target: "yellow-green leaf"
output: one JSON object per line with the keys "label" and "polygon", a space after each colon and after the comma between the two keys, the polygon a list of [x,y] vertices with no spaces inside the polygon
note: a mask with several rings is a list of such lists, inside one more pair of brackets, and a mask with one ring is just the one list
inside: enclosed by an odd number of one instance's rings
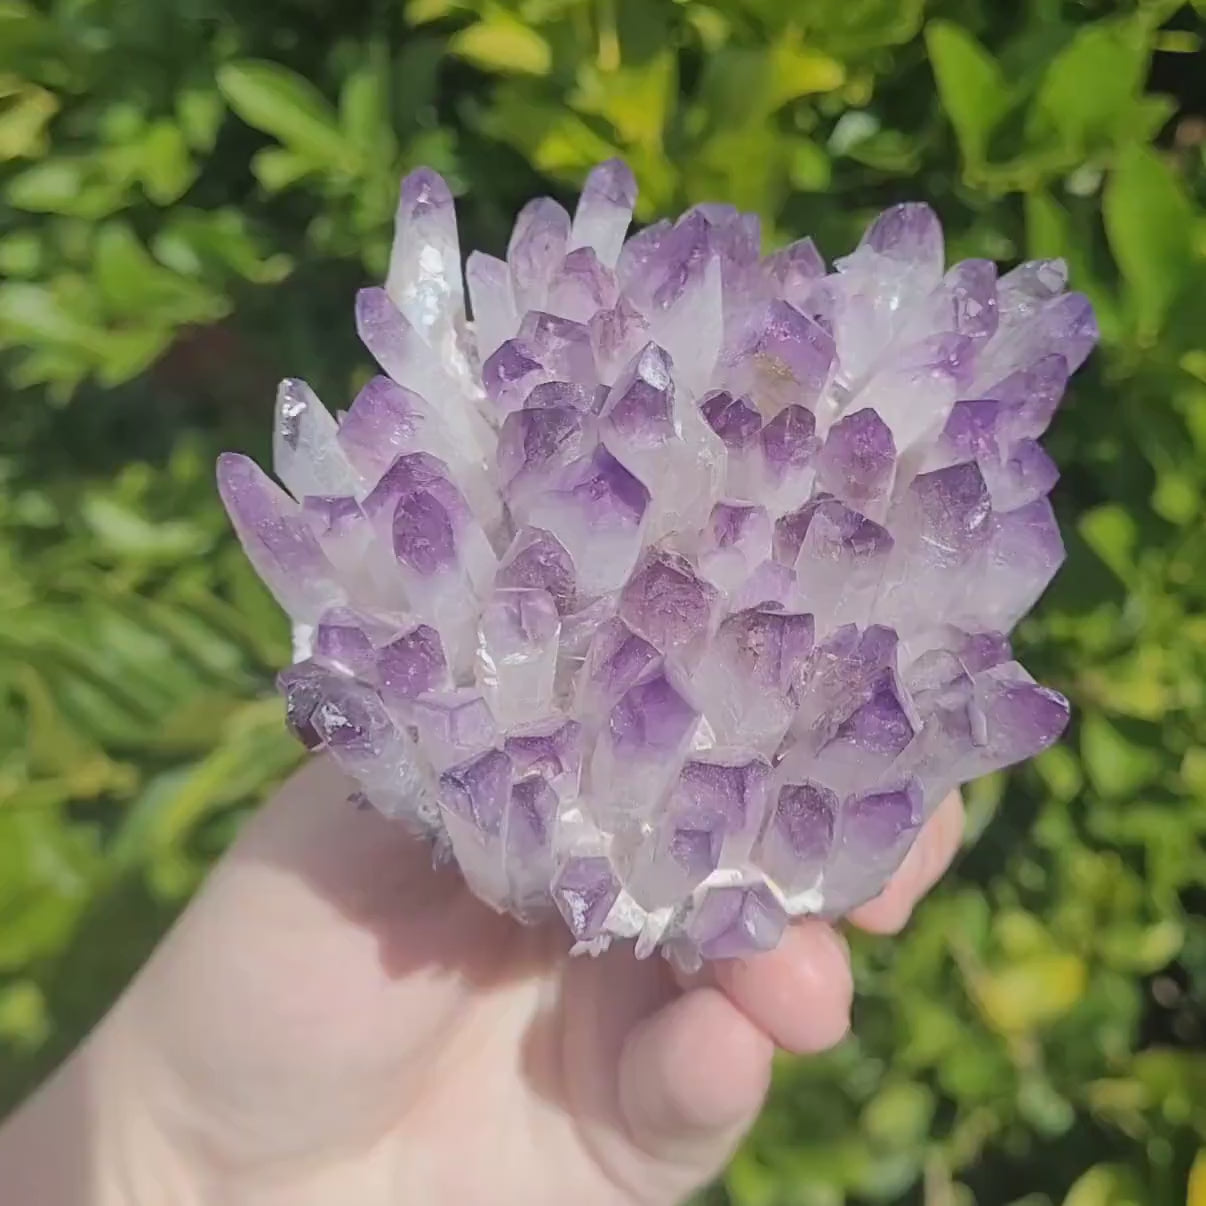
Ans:
{"label": "yellow-green leaf", "polygon": [[773,109],[801,96],[832,91],[842,86],[846,78],[844,65],[828,55],[805,45],[798,31],[793,30],[774,40],[769,58],[771,70],[769,105]]}
{"label": "yellow-green leaf", "polygon": [[1074,1007],[1084,994],[1087,981],[1087,967],[1079,957],[1070,954],[1044,956],[1018,962],[976,976],[972,984],[974,998],[987,1023],[999,1033],[1010,1035],[1030,1032],[1061,1017]]}
{"label": "yellow-green leaf", "polygon": [[315,170],[315,164],[311,160],[282,147],[266,147],[257,152],[252,158],[252,171],[265,190],[269,192],[276,192],[288,187]]}
{"label": "yellow-green leaf", "polygon": [[548,74],[552,64],[552,52],[548,42],[538,32],[519,21],[504,14],[500,13],[457,32],[448,42],[450,52],[487,69],[508,73],[530,74],[539,76]]}
{"label": "yellow-green leaf", "polygon": [[1133,1191],[1132,1177],[1127,1170],[1113,1165],[1099,1164],[1086,1171],[1073,1185],[1063,1201],[1063,1206],[1143,1206],[1142,1200],[1136,1197]]}
{"label": "yellow-green leaf", "polygon": [[641,64],[608,72],[592,69],[583,71],[579,89],[570,97],[570,103],[580,112],[602,117],[610,123],[622,144],[627,147],[660,148],[664,129],[677,88],[677,57],[669,51],[653,56]]}
{"label": "yellow-green leaf", "polygon": [[1206,1206],[1206,1146],[1198,1151],[1190,1171],[1187,1188],[1187,1206]]}
{"label": "yellow-green leaf", "polygon": [[408,0],[405,9],[405,18],[410,25],[416,26],[440,19],[448,15],[459,6],[456,0]]}
{"label": "yellow-green leaf", "polygon": [[23,979],[15,982],[0,990],[0,1039],[22,1050],[33,1051],[42,1045],[50,1035],[53,1029],[50,1012],[42,990],[33,979]]}
{"label": "yellow-green leaf", "polygon": [[0,161],[25,157],[34,158],[45,153],[48,145],[46,127],[59,108],[59,101],[53,93],[36,84],[11,77],[0,76]]}

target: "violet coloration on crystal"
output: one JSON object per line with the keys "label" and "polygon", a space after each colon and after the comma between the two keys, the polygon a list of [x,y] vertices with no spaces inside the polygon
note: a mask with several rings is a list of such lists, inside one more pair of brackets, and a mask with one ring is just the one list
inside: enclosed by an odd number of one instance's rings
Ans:
{"label": "violet coloration on crystal", "polygon": [[217,467],[220,492],[250,560],[296,625],[298,661],[279,676],[291,730],[357,780],[360,798],[434,843],[482,900],[527,922],[559,913],[582,953],[631,938],[641,958],[659,949],[685,967],[773,948],[791,917],[841,914],[878,893],[939,801],[958,785],[1036,754],[1060,737],[1069,706],[1014,662],[1007,634],[1043,593],[1065,555],[1048,497],[1057,470],[1038,442],[1068,382],[1098,338],[1092,311],[1057,261],[1030,262],[1003,275],[986,259],[946,266],[942,226],[928,205],[903,203],[878,216],[854,250],[828,267],[807,238],[763,257],[758,219],[723,205],[703,205],[628,236],[637,187],[620,161],[592,171],[573,215],[548,198],[523,208],[503,260],[473,251],[463,268],[453,198],[439,175],[419,169],[404,180],[388,281],[356,298],[357,331],[382,370],[336,418],[302,381],[281,384],[274,428],[274,482],[247,458],[228,453]]}

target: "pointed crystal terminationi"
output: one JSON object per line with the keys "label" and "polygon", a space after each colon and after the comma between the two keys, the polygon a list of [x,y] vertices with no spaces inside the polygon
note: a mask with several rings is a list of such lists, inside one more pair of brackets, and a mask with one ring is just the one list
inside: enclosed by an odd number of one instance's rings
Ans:
{"label": "pointed crystal terminationi", "polygon": [[382,372],[334,414],[303,381],[286,379],[278,391],[273,438],[275,481],[240,454],[220,458],[217,486],[250,561],[295,624],[300,659],[278,676],[290,731],[359,780],[359,795],[455,860],[473,893],[525,922],[560,917],[576,952],[598,953],[615,939],[634,939],[638,958],[659,949],[686,968],[772,949],[792,916],[841,914],[880,892],[940,799],[955,786],[1034,755],[1060,738],[1069,706],[1014,662],[1007,634],[1043,594],[1065,555],[1049,497],[1058,469],[1038,442],[1098,334],[1092,311],[1058,260],[1025,263],[1001,275],[987,259],[948,264],[942,223],[927,204],[900,204],[875,219],[854,251],[828,262],[809,238],[762,257],[758,218],[712,203],[630,234],[638,188],[629,167],[614,159],[590,171],[573,215],[552,199],[535,199],[519,213],[504,258],[461,252],[452,190],[426,167],[403,180],[387,281],[356,297],[356,329]]}

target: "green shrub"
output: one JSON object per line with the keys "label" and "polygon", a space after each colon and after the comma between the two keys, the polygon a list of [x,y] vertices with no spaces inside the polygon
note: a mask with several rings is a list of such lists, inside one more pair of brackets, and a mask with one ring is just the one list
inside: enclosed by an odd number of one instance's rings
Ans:
{"label": "green shrub", "polygon": [[1067,740],[1024,771],[974,787],[967,851],[902,939],[855,943],[860,989],[854,1038],[824,1060],[784,1062],[765,1119],[708,1200],[733,1206],[826,1206],[854,1200],[1088,1205],[1184,1203],[1194,1154],[1206,1143],[1206,322],[1206,130],[1200,49],[1206,5],[1167,0],[457,0],[277,0],[251,7],[232,0],[0,0],[0,368],[6,382],[0,500],[0,1108],[16,1100],[103,1010],[250,806],[298,760],[270,692],[271,669],[288,655],[285,626],[242,562],[215,503],[209,466],[223,444],[262,450],[273,378],[302,371],[337,401],[367,368],[349,332],[351,290],[384,268],[399,172],[422,161],[445,171],[462,196],[466,242],[498,251],[513,212],[536,190],[569,191],[596,159],[623,153],[641,178],[643,221],[701,199],[729,200],[761,214],[771,243],[810,232],[831,252],[846,247],[871,211],[896,199],[927,198],[941,210],[957,255],[1062,255],[1098,309],[1104,340],[1052,432],[1070,563],[1020,637],[1028,662],[1073,699],[1077,719]]}

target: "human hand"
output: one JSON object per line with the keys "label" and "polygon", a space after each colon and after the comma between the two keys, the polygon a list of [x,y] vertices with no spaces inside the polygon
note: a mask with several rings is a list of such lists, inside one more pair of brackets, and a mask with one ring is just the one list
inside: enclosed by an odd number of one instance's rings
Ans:
{"label": "human hand", "polygon": [[[638,963],[623,946],[597,958],[570,958],[563,926],[525,929],[478,904],[452,870],[432,871],[428,851],[379,815],[347,805],[351,785],[321,758],[296,775],[245,831],[112,1013],[42,1093],[0,1133],[0,1179],[13,1206],[559,1206],[672,1206],[717,1173],[754,1120],[765,1097],[774,1049],[813,1053],[836,1043],[847,1031],[852,985],[845,943],[830,925],[810,919],[792,925],[776,951],[745,962],[723,962],[686,981],[659,958]],[[939,808],[887,890],[850,918],[865,929],[895,933],[953,856],[962,832],[962,804],[954,795]]]}

